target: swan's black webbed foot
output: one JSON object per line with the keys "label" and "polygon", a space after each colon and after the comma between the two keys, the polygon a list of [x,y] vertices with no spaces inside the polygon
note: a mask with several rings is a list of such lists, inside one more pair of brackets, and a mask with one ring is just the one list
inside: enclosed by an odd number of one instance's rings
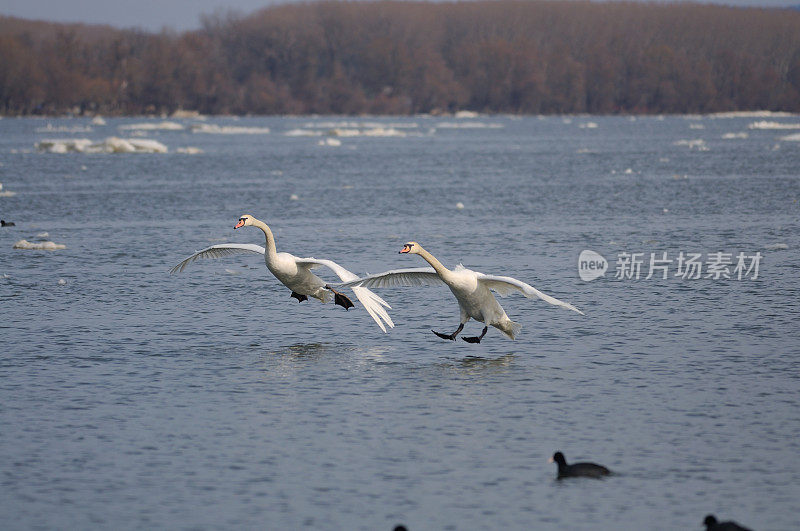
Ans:
{"label": "swan's black webbed foot", "polygon": [[464,325],[462,322],[457,329],[451,334],[445,334],[431,330],[435,334],[439,337],[443,339],[455,341],[457,335],[463,330]]}
{"label": "swan's black webbed foot", "polygon": [[292,298],[297,298],[298,302],[302,302],[308,300],[308,297],[305,295],[299,294],[295,292],[292,292],[291,295]]}
{"label": "swan's black webbed foot", "polygon": [[436,330],[431,330],[434,334],[443,339],[447,340],[451,340],[455,341],[456,337],[455,334],[446,334],[435,331]]}
{"label": "swan's black webbed foot", "polygon": [[353,302],[345,295],[335,290],[328,285],[324,287],[334,293],[334,303],[343,307],[347,310],[354,306]]}
{"label": "swan's black webbed foot", "polygon": [[480,343],[482,338],[484,337],[487,332],[489,326],[485,326],[480,336],[468,337],[462,337],[463,340],[469,343]]}

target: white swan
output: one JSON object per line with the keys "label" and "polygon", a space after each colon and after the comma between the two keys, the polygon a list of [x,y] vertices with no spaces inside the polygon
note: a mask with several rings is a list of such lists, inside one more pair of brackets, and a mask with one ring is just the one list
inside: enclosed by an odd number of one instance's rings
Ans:
{"label": "white swan", "polygon": [[384,287],[437,285],[446,284],[457,299],[460,309],[460,326],[451,334],[444,334],[432,330],[437,336],[454,341],[470,318],[485,323],[482,333],[474,337],[462,337],[465,341],[478,344],[487,332],[489,325],[500,330],[513,340],[520,330],[522,325],[510,320],[490,290],[497,292],[502,297],[516,291],[529,298],[539,298],[551,304],[572,310],[583,315],[581,311],[572,305],[545,294],[519,280],[505,276],[488,275],[467,269],[459,265],[452,271],[443,266],[437,259],[416,242],[410,242],[405,244],[400,253],[418,254],[430,264],[433,268],[416,268],[392,270],[339,284],[346,287],[359,286],[377,288]]}
{"label": "white swan", "polygon": [[[181,272],[192,262],[200,258],[216,258],[233,254],[247,252],[258,253],[264,255],[267,269],[282,283],[292,291],[291,296],[301,302],[311,297],[318,299],[323,302],[329,302],[332,295],[336,304],[340,305],[347,309],[354,306],[349,298],[336,290],[310,271],[321,266],[329,267],[343,281],[351,281],[359,279],[356,275],[331,260],[308,258],[299,258],[287,253],[277,253],[274,237],[269,227],[263,222],[250,215],[241,215],[234,229],[246,226],[256,226],[264,232],[266,240],[266,248],[252,244],[229,243],[214,245],[199,251],[188,257],[171,269],[170,273]],[[390,308],[389,304],[365,287],[352,287],[353,291],[366,310],[385,333],[386,329],[382,320],[391,327],[395,326],[384,307]]]}

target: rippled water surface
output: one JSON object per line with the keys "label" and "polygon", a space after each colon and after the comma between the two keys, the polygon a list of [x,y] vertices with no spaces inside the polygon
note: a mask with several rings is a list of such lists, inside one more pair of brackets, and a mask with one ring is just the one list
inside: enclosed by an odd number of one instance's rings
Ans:
{"label": "rippled water surface", "polygon": [[[762,117],[638,118],[296,118],[208,119],[206,125],[271,129],[267,132],[192,132],[190,119],[178,130],[123,130],[120,126],[161,120],[125,119],[92,126],[88,120],[0,119],[0,183],[17,195],[0,197],[0,217],[17,225],[0,229],[0,517],[8,528],[113,529],[390,529],[401,521],[411,529],[697,529],[708,512],[761,530],[800,528],[800,170],[800,144],[784,129],[748,128]],[[168,269],[195,250],[223,241],[264,244],[260,230],[231,228],[244,212],[270,223],[281,251],[333,259],[357,273],[424,265],[419,257],[396,254],[405,241],[417,240],[446,264],[517,277],[586,311],[584,316],[519,296],[500,299],[509,316],[524,326],[516,342],[491,329],[480,345],[439,340],[429,330],[452,331],[458,324],[458,307],[446,288],[381,289],[397,326],[384,335],[364,311],[293,300],[254,254],[198,262],[174,276]],[[757,279],[691,279],[646,277],[650,253],[720,253],[762,255]],[[43,139],[87,138],[96,142],[112,136],[155,139],[170,149],[166,154],[40,153],[33,146]],[[555,481],[555,467],[546,461],[558,449],[571,460],[596,460],[618,473],[609,479]],[[610,260],[605,277],[586,283],[578,277],[578,254],[588,248]],[[614,278],[619,253],[645,253],[640,280]],[[17,240],[54,240],[67,248],[53,252],[11,249]],[[471,321],[464,333],[475,336],[482,326]],[[766,119],[795,125],[799,116]],[[199,155],[176,152],[188,146],[201,149]]]}

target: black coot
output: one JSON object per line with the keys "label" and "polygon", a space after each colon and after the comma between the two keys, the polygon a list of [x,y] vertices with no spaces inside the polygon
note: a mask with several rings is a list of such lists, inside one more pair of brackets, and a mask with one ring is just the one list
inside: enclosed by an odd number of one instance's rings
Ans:
{"label": "black coot", "polygon": [[586,477],[599,478],[611,474],[610,470],[604,466],[593,463],[584,462],[568,465],[562,452],[558,451],[552,457],[549,461],[557,463],[558,467],[558,478],[575,477]]}

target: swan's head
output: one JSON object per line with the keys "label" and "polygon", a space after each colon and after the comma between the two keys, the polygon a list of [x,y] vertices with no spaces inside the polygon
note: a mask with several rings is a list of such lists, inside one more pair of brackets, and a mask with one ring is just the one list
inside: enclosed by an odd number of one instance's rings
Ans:
{"label": "swan's head", "polygon": [[243,214],[239,219],[237,223],[233,229],[237,229],[245,226],[249,226],[253,224],[254,216],[247,214]]}
{"label": "swan's head", "polygon": [[418,254],[422,248],[417,242],[409,242],[404,244],[403,248],[399,252],[400,254],[404,254],[408,253],[413,254]]}

